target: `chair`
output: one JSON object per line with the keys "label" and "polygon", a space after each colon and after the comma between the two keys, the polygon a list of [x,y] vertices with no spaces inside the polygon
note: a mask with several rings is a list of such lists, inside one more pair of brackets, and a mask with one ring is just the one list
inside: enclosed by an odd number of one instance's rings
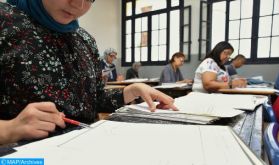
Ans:
{"label": "chair", "polygon": [[267,127],[264,133],[263,142],[264,142],[264,146],[268,156],[269,160],[272,165],[278,165],[279,163],[279,148],[278,137],[277,139],[279,128],[279,124],[277,123],[270,123]]}
{"label": "chair", "polygon": [[277,122],[277,120],[274,112],[272,107],[268,102],[268,100],[267,100],[262,104],[263,110],[263,117],[265,122]]}

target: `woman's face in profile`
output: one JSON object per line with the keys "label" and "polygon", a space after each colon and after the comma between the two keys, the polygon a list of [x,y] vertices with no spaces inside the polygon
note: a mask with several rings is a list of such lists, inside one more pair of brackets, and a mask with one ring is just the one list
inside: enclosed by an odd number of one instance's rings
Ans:
{"label": "woman's face in profile", "polygon": [[224,49],[221,53],[220,58],[220,62],[221,60],[222,64],[224,64],[228,61],[230,57],[233,52],[231,49]]}
{"label": "woman's face in profile", "polygon": [[184,64],[185,58],[181,57],[175,57],[174,60],[174,64],[179,67],[183,65]]}
{"label": "woman's face in profile", "polygon": [[86,13],[90,8],[91,6],[91,2],[88,0],[42,0],[44,7],[50,16],[57,22],[61,24],[68,24],[74,20],[78,19],[80,17]]}

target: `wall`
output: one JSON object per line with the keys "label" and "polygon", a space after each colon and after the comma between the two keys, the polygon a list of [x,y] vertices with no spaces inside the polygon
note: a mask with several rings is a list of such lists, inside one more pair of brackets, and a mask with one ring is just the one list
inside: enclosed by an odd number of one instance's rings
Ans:
{"label": "wall", "polygon": [[[117,49],[119,58],[116,62],[118,73],[124,74],[128,67],[121,67],[120,59],[121,53],[121,0],[97,0],[93,5],[90,11],[85,16],[80,19],[80,24],[86,29],[96,38],[100,53],[107,47],[113,47]],[[195,69],[199,65],[200,61],[198,61],[198,49],[199,27],[199,0],[185,0],[185,6],[190,5],[192,6],[192,44],[191,51],[192,51],[190,63],[185,63],[181,69],[185,78],[193,78]],[[246,65],[239,70],[240,74],[247,77],[262,75],[266,81],[274,81],[276,76],[279,71],[279,64],[271,64],[269,65]],[[163,66],[145,66],[140,69],[140,76],[150,78],[155,77],[159,77]]]}
{"label": "wall", "polygon": [[121,0],[96,0],[92,5],[91,9],[83,16],[79,19],[80,26],[87,30],[96,40],[99,50],[101,56],[103,56],[103,51],[107,48],[111,47],[116,49],[118,53],[118,58],[116,62],[117,70],[119,73],[123,72],[124,74],[124,67],[122,72],[121,61]]}

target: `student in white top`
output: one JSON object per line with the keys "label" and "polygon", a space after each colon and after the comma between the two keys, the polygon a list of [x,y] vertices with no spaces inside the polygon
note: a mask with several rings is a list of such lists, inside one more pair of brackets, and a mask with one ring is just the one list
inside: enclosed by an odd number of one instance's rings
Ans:
{"label": "student in white top", "polygon": [[217,44],[213,49],[205,58],[195,71],[195,75],[193,87],[193,91],[208,93],[215,92],[221,89],[240,87],[245,87],[246,85],[246,80],[244,79],[237,79],[231,80],[224,66],[225,62],[229,59],[234,50],[233,48],[228,42],[222,41]]}

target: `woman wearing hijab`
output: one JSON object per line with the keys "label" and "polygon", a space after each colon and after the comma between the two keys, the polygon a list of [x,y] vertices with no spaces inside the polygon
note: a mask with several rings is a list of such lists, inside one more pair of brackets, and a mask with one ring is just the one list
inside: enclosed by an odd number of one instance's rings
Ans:
{"label": "woman wearing hijab", "polygon": [[[112,112],[116,109],[132,101],[140,95],[149,105],[151,111],[155,111],[155,105],[152,100],[158,100],[170,108],[175,109],[172,98],[144,84],[133,84],[121,90],[104,90],[104,84],[102,80],[102,74],[99,53],[95,40],[92,36],[79,26],[77,19],[86,13],[91,7],[94,0],[8,0],[8,3],[0,3],[0,96],[0,123],[1,135],[6,136],[8,140],[1,141],[1,143],[13,142],[21,139],[38,138],[46,137],[48,133],[54,130],[56,126],[64,127],[65,126],[61,116],[66,115],[67,117],[88,123],[93,123],[97,112]],[[35,127],[29,126],[35,124],[23,119],[22,116],[32,116],[37,122]],[[21,132],[16,131],[11,134],[9,130],[3,129],[12,127],[17,131],[21,126]],[[11,135],[16,136],[16,139],[9,139]]]}

